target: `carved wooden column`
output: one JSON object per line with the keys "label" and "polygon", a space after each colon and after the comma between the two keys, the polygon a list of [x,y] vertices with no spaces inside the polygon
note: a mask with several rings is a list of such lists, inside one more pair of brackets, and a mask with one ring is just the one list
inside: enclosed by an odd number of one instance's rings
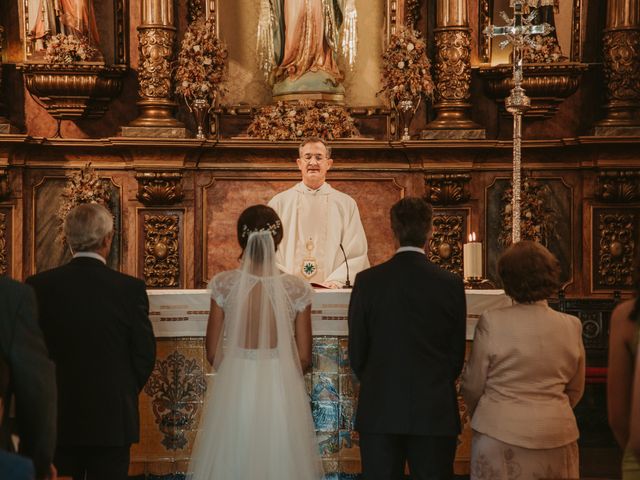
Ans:
{"label": "carved wooden column", "polygon": [[471,51],[471,35],[468,21],[467,6],[467,0],[437,0],[437,15],[435,32],[436,52],[435,71],[436,93],[436,102],[434,106],[437,115],[436,119],[427,125],[427,129],[423,131],[421,137],[426,139],[443,138],[485,138],[485,130],[470,119]]}
{"label": "carved wooden column", "polygon": [[[0,275],[11,274],[11,255],[12,233],[12,209],[10,206],[6,207],[0,206]],[[0,168],[0,203],[8,199],[10,192],[8,172],[6,168]]]}
{"label": "carved wooden column", "polygon": [[175,38],[173,0],[142,0],[141,7],[141,23],[138,27],[139,37],[139,64],[138,68],[139,94],[141,98],[137,104],[140,110],[140,116],[127,126],[122,128],[122,135],[127,136],[164,137],[175,137],[182,138],[187,136],[187,131],[182,123],[173,117],[173,112],[177,105],[172,99],[172,84],[171,77]]}
{"label": "carved wooden column", "polygon": [[607,7],[607,21],[603,40],[604,50],[604,69],[606,82],[607,98],[605,118],[599,122],[595,129],[595,134],[612,136],[623,135],[640,135],[640,3],[636,0],[609,0]]}

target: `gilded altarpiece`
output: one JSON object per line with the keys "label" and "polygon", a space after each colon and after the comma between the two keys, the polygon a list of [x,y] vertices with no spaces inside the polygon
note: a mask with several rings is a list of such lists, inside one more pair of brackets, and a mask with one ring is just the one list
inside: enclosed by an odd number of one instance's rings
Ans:
{"label": "gilded altarpiece", "polygon": [[138,224],[141,230],[138,258],[138,268],[139,276],[143,278],[148,288],[184,288],[182,260],[183,256],[183,224],[184,210],[172,210],[140,209],[138,213]]}
{"label": "gilded altarpiece", "polygon": [[628,290],[632,289],[633,267],[633,261],[638,252],[640,244],[640,206],[636,204],[635,206],[593,207],[592,212],[592,246],[591,259],[592,271],[592,291],[601,291]]}
{"label": "gilded altarpiece", "polygon": [[430,261],[439,266],[462,277],[463,273],[463,256],[462,251],[468,232],[468,219],[470,215],[470,208],[450,209],[445,209],[435,208],[433,218],[433,232],[429,242],[429,247],[428,256]]}
{"label": "gilded altarpiece", "polygon": [[0,275],[11,274],[12,256],[12,207],[0,207]]}

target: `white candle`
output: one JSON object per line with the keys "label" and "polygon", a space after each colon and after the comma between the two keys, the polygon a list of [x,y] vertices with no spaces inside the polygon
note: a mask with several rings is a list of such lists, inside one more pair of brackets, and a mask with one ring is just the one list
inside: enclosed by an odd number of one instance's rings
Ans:
{"label": "white candle", "polygon": [[473,233],[469,235],[469,242],[463,246],[463,256],[464,278],[482,278],[483,274],[482,265],[482,242],[476,242],[476,236],[474,231]]}

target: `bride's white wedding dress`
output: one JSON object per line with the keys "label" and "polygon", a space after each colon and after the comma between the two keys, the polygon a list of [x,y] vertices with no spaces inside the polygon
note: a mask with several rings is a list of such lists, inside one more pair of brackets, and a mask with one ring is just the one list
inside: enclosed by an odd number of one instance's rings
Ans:
{"label": "bride's white wedding dress", "polygon": [[219,273],[210,282],[212,298],[224,310],[225,338],[216,352],[217,373],[209,383],[207,395],[187,478],[191,480],[319,480],[323,475],[309,402],[300,366],[294,336],[295,315],[311,303],[313,291],[307,283],[296,277],[278,272],[275,266],[273,242],[269,231],[250,234],[241,269]]}

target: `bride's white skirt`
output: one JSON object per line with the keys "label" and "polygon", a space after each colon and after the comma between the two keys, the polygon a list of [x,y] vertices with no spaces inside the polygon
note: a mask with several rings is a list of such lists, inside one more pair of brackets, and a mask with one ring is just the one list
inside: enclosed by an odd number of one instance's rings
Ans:
{"label": "bride's white skirt", "polygon": [[268,350],[245,350],[234,358],[225,358],[218,373],[210,383],[187,477],[191,480],[314,480],[322,479],[322,469],[308,397],[301,374],[296,367],[280,360],[273,349],[273,354]]}

